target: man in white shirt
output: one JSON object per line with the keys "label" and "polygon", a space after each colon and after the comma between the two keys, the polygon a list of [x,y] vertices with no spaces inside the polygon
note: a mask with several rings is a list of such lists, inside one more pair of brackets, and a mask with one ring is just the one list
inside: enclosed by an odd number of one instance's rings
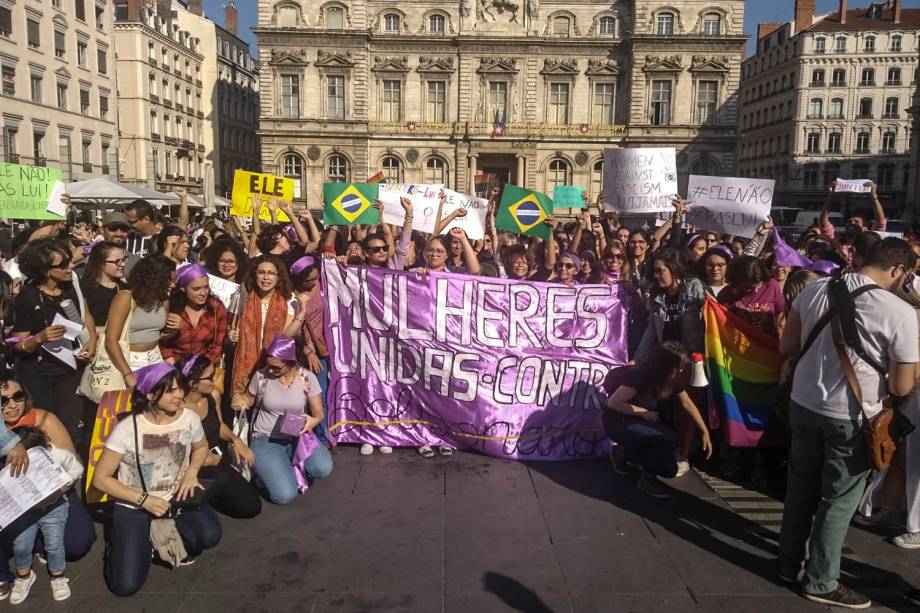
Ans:
{"label": "man in white shirt", "polygon": [[[789,415],[791,435],[787,487],[780,544],[781,579],[796,583],[804,561],[803,594],[807,599],[829,605],[858,609],[871,607],[871,601],[838,582],[843,541],[862,494],[870,466],[862,427],[862,412],[849,386],[832,339],[832,323],[825,324],[799,361],[794,375]],[[887,379],[848,347],[847,352],[862,390],[865,412],[870,418],[882,410],[882,398],[887,395],[905,396],[914,388],[916,363],[920,362],[917,319],[912,308],[891,292],[906,281],[917,259],[906,241],[889,237],[870,248],[860,272],[843,275],[847,288],[854,296],[857,329],[866,356],[886,371]],[[793,303],[780,345],[782,355],[795,358],[828,308],[829,278],[807,287]],[[879,287],[868,291],[858,289],[873,284]]]}

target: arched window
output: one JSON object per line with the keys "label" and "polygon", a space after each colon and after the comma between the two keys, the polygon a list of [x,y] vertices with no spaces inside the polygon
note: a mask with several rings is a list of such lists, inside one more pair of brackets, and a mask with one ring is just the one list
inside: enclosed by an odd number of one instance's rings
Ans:
{"label": "arched window", "polygon": [[897,67],[892,67],[888,69],[887,76],[886,85],[901,85],[901,69]]}
{"label": "arched window", "polygon": [[834,49],[836,53],[845,53],[846,49],[846,38],[842,36],[835,38],[835,47]]}
{"label": "arched window", "polygon": [[299,199],[302,197],[303,167],[303,162],[300,156],[292,154],[288,154],[283,157],[282,164],[283,176],[287,178],[291,178],[295,180],[294,185],[294,198]]}
{"label": "arched window", "polygon": [[340,183],[347,182],[349,174],[348,163],[347,159],[343,156],[339,155],[331,155],[328,161],[328,181],[331,182]]}
{"label": "arched window", "polygon": [[327,29],[344,29],[345,25],[345,17],[343,7],[331,6],[326,9],[325,14],[325,22]]}
{"label": "arched window", "polygon": [[401,165],[399,160],[392,156],[388,156],[382,159],[382,170],[384,174],[384,177],[387,183],[401,183]]}
{"label": "arched window", "polygon": [[570,167],[566,161],[559,159],[555,159],[548,165],[547,180],[547,189],[550,194],[556,186],[571,185],[570,176]]}
{"label": "arched window", "polygon": [[[276,24],[280,27],[297,27],[299,19],[297,7],[287,5],[283,5],[277,8],[277,15]],[[223,52],[226,56],[229,51],[229,43],[225,40]]]}
{"label": "arched window", "polygon": [[833,98],[830,103],[828,117],[832,119],[839,119],[843,118],[844,112],[844,100],[841,98]]}
{"label": "arched window", "polygon": [[447,184],[446,165],[442,159],[438,157],[431,157],[426,160],[424,178],[426,184]]}
{"label": "arched window", "polygon": [[401,20],[400,16],[395,13],[389,13],[384,16],[384,31],[388,33],[396,33],[400,32]]}
{"label": "arched window", "polygon": [[860,85],[865,86],[870,86],[875,84],[875,70],[872,68],[863,68],[861,75],[861,81]]}
{"label": "arched window", "polygon": [[869,35],[871,36],[867,36],[864,40],[863,51],[871,53],[875,51],[875,46],[876,40],[875,36]]}
{"label": "arched window", "polygon": [[896,137],[895,133],[891,131],[888,131],[883,134],[882,139],[882,144],[881,149],[883,153],[889,153],[895,151],[895,147]]}
{"label": "arched window", "polygon": [[890,97],[886,99],[885,108],[883,116],[885,118],[897,118],[899,111],[899,101],[897,97]]}
{"label": "arched window", "polygon": [[871,136],[869,132],[858,132],[856,139],[855,153],[869,153],[870,147],[870,140]]}
{"label": "arched window", "polygon": [[439,14],[434,14],[429,17],[429,32],[441,34],[445,32],[446,26],[446,21],[444,16]]}
{"label": "arched window", "polygon": [[600,18],[598,25],[598,34],[605,36],[616,36],[616,19],[610,16],[605,16]]}
{"label": "arched window", "polygon": [[659,35],[673,35],[674,31],[674,27],[675,17],[674,13],[668,12],[663,12],[658,14],[656,22],[656,33]]}
{"label": "arched window", "polygon": [[819,98],[814,98],[810,100],[808,114],[808,118],[814,119],[818,118],[822,118],[823,114],[823,100]]}
{"label": "arched window", "polygon": [[890,50],[893,52],[900,52],[902,48],[902,36],[897,34],[891,36],[890,41]]}
{"label": "arched window", "polygon": [[716,36],[721,34],[721,16],[717,13],[707,13],[703,18],[703,35]]}
{"label": "arched window", "polygon": [[816,69],[812,71],[812,75],[811,84],[815,86],[824,85],[825,81],[825,69]]}
{"label": "arched window", "polygon": [[571,20],[566,16],[557,16],[553,18],[553,34],[557,36],[570,36]]}
{"label": "arched window", "polygon": [[602,192],[603,170],[603,160],[599,160],[593,165],[591,175],[591,190],[590,197],[596,200],[597,196]]}
{"label": "arched window", "polygon": [[814,53],[825,53],[826,49],[826,38],[822,37],[817,37],[814,42]]}
{"label": "arched window", "polygon": [[841,153],[841,146],[842,134],[838,132],[833,132],[828,135],[828,142],[827,149],[828,153]]}
{"label": "arched window", "polygon": [[861,98],[859,105],[859,118],[871,118],[873,114],[873,102],[872,98]]}
{"label": "arched window", "polygon": [[807,135],[807,152],[812,153],[816,153],[820,152],[820,143],[821,139],[820,134],[816,132],[812,132]]}

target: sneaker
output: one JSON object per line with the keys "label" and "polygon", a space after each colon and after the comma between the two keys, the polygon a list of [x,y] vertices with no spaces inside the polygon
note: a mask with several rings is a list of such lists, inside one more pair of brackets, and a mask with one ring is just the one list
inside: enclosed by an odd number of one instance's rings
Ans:
{"label": "sneaker", "polygon": [[853,517],[853,522],[860,526],[870,528],[903,528],[905,523],[904,518],[901,512],[882,508],[870,516],[863,515],[858,513]]}
{"label": "sneaker", "polygon": [[371,456],[374,452],[374,448],[371,444],[363,443],[360,447],[359,453],[363,456]]}
{"label": "sneaker", "polygon": [[193,565],[196,561],[198,557],[188,555],[179,562],[178,566],[180,567],[189,566]]}
{"label": "sneaker", "polygon": [[814,594],[803,592],[804,597],[811,601],[832,606],[854,609],[865,609],[870,608],[872,604],[871,600],[853,591],[841,583],[837,588],[831,592],[820,594]]}
{"label": "sneaker", "polygon": [[423,457],[429,459],[434,458],[436,454],[433,448],[429,445],[423,445],[417,449],[418,453]]}
{"label": "sneaker", "polygon": [[0,583],[0,601],[5,600],[9,598],[12,587],[12,583],[10,582],[4,581]]}
{"label": "sneaker", "polygon": [[656,498],[663,499],[670,498],[670,492],[666,485],[660,482],[656,476],[648,473],[643,473],[637,481],[637,488],[649,495]]}
{"label": "sneaker", "polygon": [[454,450],[447,446],[442,445],[437,447],[437,451],[440,455],[446,457],[450,457],[454,455]]}
{"label": "sneaker", "polygon": [[61,576],[51,577],[51,588],[53,599],[56,601],[60,601],[68,599],[71,595],[71,590],[69,586],[69,578]]}
{"label": "sneaker", "polygon": [[893,538],[892,543],[898,547],[906,549],[916,549],[920,548],[920,532],[906,532]]}
{"label": "sneaker", "polygon": [[794,571],[791,569],[783,567],[779,570],[778,576],[781,581],[791,584],[795,584],[799,582],[799,578],[802,572],[801,567],[798,571]]}
{"label": "sneaker", "polygon": [[10,596],[10,603],[14,605],[22,603],[28,597],[29,593],[37,578],[36,574],[30,571],[30,574],[26,577],[19,577],[17,576],[13,585]]}
{"label": "sneaker", "polygon": [[674,478],[679,478],[683,476],[689,472],[691,467],[689,461],[686,459],[679,459],[677,463],[677,471]]}
{"label": "sneaker", "polygon": [[611,448],[610,455],[610,459],[614,472],[619,475],[626,475],[631,474],[625,458],[625,450],[620,446],[615,446]]}
{"label": "sneaker", "polygon": [[47,560],[44,554],[42,553],[36,553],[36,556],[40,563],[44,565],[47,565]]}
{"label": "sneaker", "polygon": [[392,454],[393,450],[394,449],[390,446],[381,445],[378,449],[381,454],[387,455]]}

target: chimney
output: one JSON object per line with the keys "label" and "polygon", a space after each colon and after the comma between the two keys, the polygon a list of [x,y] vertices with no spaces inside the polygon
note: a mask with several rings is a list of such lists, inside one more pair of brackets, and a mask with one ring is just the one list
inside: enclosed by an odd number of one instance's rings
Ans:
{"label": "chimney", "polygon": [[757,40],[760,40],[768,36],[784,26],[784,24],[772,23],[759,23],[757,31]]}
{"label": "chimney", "polygon": [[188,9],[190,13],[200,16],[203,14],[202,9],[202,0],[188,0]]}
{"label": "chimney", "polygon": [[163,19],[168,21],[170,17],[171,5],[171,0],[156,0],[156,4],[157,14]]}
{"label": "chimney", "polygon": [[225,29],[236,37],[238,34],[238,13],[233,0],[232,0],[224,7],[225,13]]}
{"label": "chimney", "polygon": [[795,22],[794,33],[797,33],[810,26],[813,22],[816,9],[816,0],[796,0],[795,5]]}
{"label": "chimney", "polygon": [[902,15],[901,14],[902,4],[902,0],[893,0],[894,7],[893,22],[896,24],[900,24]]}
{"label": "chimney", "polygon": [[839,20],[840,24],[846,24],[847,13],[848,9],[848,5],[847,0],[840,0],[839,5]]}

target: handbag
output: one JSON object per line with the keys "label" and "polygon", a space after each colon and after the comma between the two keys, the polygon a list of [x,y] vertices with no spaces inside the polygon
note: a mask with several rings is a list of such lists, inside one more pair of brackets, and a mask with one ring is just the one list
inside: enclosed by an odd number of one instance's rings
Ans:
{"label": "handbag", "polygon": [[306,422],[304,415],[299,413],[287,412],[283,417],[280,423],[279,428],[280,433],[292,437],[299,437]]}
{"label": "handbag", "polygon": [[[92,362],[84,369],[77,393],[97,403],[99,403],[104,392],[126,389],[123,376],[114,363],[106,350],[103,331],[102,343],[97,342],[96,353]],[[129,332],[135,304],[132,298],[131,306],[128,316],[125,321],[118,343],[124,357],[128,360],[130,355]]]}
{"label": "handbag", "polygon": [[831,328],[834,345],[848,384],[856,399],[863,417],[862,429],[866,444],[868,457],[873,468],[883,470],[890,465],[900,442],[914,427],[900,411],[884,403],[882,411],[872,418],[868,416],[865,410],[861,388],[853,366],[845,349],[846,345],[841,328],[839,317],[834,317]]}

